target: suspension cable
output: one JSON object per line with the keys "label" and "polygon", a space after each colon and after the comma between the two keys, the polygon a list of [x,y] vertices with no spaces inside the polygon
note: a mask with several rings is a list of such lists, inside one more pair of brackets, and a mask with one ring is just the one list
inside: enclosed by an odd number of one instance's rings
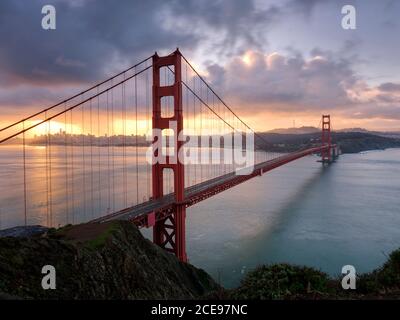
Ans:
{"label": "suspension cable", "polygon": [[131,70],[144,63],[152,58],[152,56],[148,57],[148,58],[144,59],[138,63],[119,73],[101,82],[96,84],[89,88],[73,96],[58,103],[40,111],[23,119],[18,121],[3,128],[0,128],[0,132],[1,132],[19,124],[26,121],[31,119],[34,117],[51,110],[55,108],[84,94],[92,90],[97,87],[98,87],[123,74]]}

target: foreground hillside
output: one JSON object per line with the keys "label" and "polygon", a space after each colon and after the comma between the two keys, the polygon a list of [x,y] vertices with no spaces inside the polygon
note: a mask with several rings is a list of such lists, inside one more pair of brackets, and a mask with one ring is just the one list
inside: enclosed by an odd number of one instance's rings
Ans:
{"label": "foreground hillside", "polygon": [[[400,249],[392,252],[384,265],[370,273],[357,276],[357,290],[342,290],[340,278],[330,278],[327,274],[309,267],[286,264],[263,265],[247,273],[238,288],[226,290],[217,285],[207,273],[189,264],[180,263],[173,255],[167,253],[143,237],[136,227],[127,222],[111,222],[103,224],[85,224],[64,227],[58,230],[34,227],[0,231],[0,299],[20,298],[25,299],[196,299],[200,298],[219,299],[380,299],[400,299]],[[53,265],[56,269],[56,290],[43,290],[41,286],[42,277],[41,270],[44,265]]]}
{"label": "foreground hillside", "polygon": [[[156,246],[142,236],[138,229],[128,222],[111,222],[103,224],[85,224],[65,227],[61,229],[49,231],[29,237],[6,237],[0,238],[0,297],[46,299],[194,299],[217,289],[217,285],[207,273],[189,264],[180,263],[175,257]],[[44,265],[53,265],[56,269],[56,290],[43,290],[41,286],[42,277],[41,270]]]}

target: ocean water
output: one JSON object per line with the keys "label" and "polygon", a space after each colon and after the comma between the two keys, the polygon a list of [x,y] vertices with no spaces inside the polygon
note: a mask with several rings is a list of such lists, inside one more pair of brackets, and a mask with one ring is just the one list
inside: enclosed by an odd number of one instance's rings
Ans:
{"label": "ocean water", "polygon": [[284,262],[315,267],[333,276],[339,275],[343,265],[350,264],[354,266],[357,272],[368,272],[381,265],[392,250],[400,247],[400,149],[390,149],[383,151],[374,151],[358,154],[343,154],[338,161],[327,167],[322,167],[315,156],[310,156],[276,169],[264,175],[211,198],[188,209],[187,218],[187,246],[189,261],[193,264],[206,270],[217,280],[227,287],[236,286],[247,272],[258,265],[264,264]]}
{"label": "ocean water", "polygon": [[[400,149],[389,149],[341,156],[338,161],[324,168],[315,156],[305,157],[246,182],[187,209],[187,250],[189,262],[204,269],[226,287],[235,287],[247,272],[258,265],[281,262],[312,266],[328,273],[333,276],[340,274],[342,265],[353,264],[358,272],[368,272],[381,265],[393,249],[400,248]],[[51,151],[51,170],[46,171],[50,163],[45,147],[28,147],[26,151],[26,191],[23,187],[22,146],[5,146],[0,149],[0,229],[25,224],[23,193],[27,192],[27,224],[58,225],[83,222],[146,200],[151,194],[151,167],[145,162],[145,149],[127,148],[125,159],[120,148],[115,148],[115,163],[110,161],[108,148],[93,148],[93,160],[88,150],[83,152],[81,147],[53,147]],[[200,168],[188,168],[185,183],[194,184],[199,182]],[[151,229],[142,229],[144,235],[151,238]],[[214,170],[204,169],[202,175],[209,173],[211,178]],[[124,159],[128,175],[124,175]]]}

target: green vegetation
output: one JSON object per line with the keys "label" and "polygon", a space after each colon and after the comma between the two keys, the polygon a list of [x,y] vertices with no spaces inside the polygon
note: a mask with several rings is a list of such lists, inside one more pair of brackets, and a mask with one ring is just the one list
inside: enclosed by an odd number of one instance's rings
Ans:
{"label": "green vegetation", "polygon": [[388,261],[381,267],[370,273],[360,275],[357,279],[356,284],[356,290],[343,290],[341,284],[341,278],[331,279],[323,272],[307,267],[297,266],[286,264],[277,264],[266,266],[261,266],[248,273],[242,281],[238,288],[228,291],[223,298],[244,299],[400,299],[400,248],[390,254]]}
{"label": "green vegetation", "polygon": [[291,296],[309,294],[331,292],[331,288],[329,288],[329,279],[326,274],[308,267],[303,267],[286,264],[275,264],[268,266],[261,266],[248,274],[243,280],[240,287],[232,291],[232,298],[245,299],[283,299]]}
{"label": "green vegetation", "polygon": [[361,275],[358,280],[358,287],[357,291],[363,294],[383,294],[387,293],[389,294],[394,293],[400,291],[400,249],[392,252],[390,255],[388,260],[381,268],[377,269],[370,273]]}
{"label": "green vegetation", "polygon": [[119,228],[118,223],[114,222],[109,224],[105,230],[96,236],[92,239],[87,241],[86,242],[85,244],[87,248],[94,250],[98,249],[104,246],[106,242],[107,239],[111,238],[113,234],[119,230]]}

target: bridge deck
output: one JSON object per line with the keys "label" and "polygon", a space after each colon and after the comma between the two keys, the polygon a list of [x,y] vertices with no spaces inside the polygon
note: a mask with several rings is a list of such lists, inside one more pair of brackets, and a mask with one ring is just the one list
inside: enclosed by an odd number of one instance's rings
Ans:
{"label": "bridge deck", "polygon": [[[188,207],[198,202],[241,183],[270,170],[300,158],[311,154],[320,152],[329,147],[326,145],[311,148],[284,155],[268,161],[257,164],[249,175],[238,175],[234,172],[229,173],[193,186],[186,188],[185,193],[185,205]],[[104,222],[114,220],[126,220],[139,221],[151,213],[155,213],[165,211],[172,208],[175,203],[174,193],[171,193],[160,198],[151,200],[99,218],[91,222]],[[143,222],[138,222],[139,227],[146,224]]]}

